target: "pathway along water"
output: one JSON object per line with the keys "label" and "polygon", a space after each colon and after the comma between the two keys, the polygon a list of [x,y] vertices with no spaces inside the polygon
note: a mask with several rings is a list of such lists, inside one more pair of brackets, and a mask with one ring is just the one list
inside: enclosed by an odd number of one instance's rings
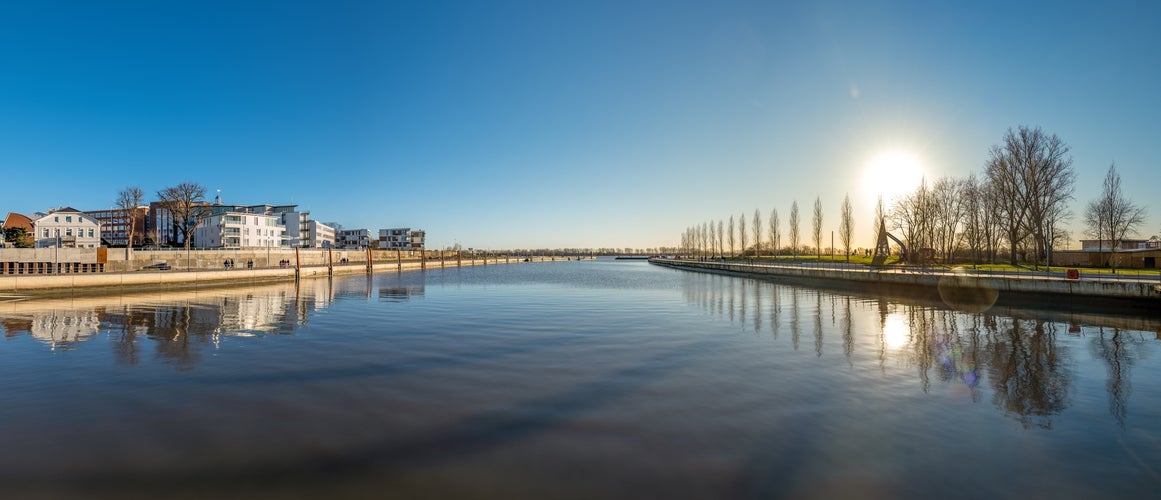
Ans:
{"label": "pathway along water", "polygon": [[9,497],[195,496],[273,498],[330,496],[514,498],[710,498],[1152,497],[1161,485],[1161,371],[1156,318],[1091,316],[1001,307],[973,313],[951,310],[940,303],[812,289],[725,275],[694,273],[612,259],[358,275],[230,289],[0,303],[0,379],[5,381],[5,406],[0,423],[0,484]]}
{"label": "pathway along water", "polygon": [[693,260],[650,258],[652,264],[692,271],[723,273],[847,291],[879,293],[901,296],[939,298],[950,307],[971,311],[983,311],[996,304],[1119,314],[1161,315],[1161,284],[1155,279],[1144,280],[1109,277],[1077,279],[1033,273],[1011,273],[973,272],[965,269],[901,268],[878,269],[859,265],[827,265],[796,263],[776,263],[745,261]]}

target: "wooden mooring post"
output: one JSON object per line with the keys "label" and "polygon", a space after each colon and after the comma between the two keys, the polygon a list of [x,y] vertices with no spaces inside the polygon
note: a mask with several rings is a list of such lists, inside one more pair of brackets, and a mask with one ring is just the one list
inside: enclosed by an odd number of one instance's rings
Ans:
{"label": "wooden mooring post", "polygon": [[300,247],[295,247],[295,279],[297,282],[300,278],[301,259],[300,258]]}

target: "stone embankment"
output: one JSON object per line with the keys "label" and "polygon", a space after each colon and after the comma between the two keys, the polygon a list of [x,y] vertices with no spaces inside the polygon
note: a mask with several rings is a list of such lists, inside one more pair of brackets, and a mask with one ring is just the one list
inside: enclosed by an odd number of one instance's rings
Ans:
{"label": "stone embankment", "polygon": [[456,257],[450,254],[444,259],[411,259],[373,260],[369,267],[366,262],[341,261],[330,265],[304,265],[297,268],[291,263],[286,267],[277,264],[273,267],[255,268],[238,267],[239,261],[235,260],[235,267],[228,269],[180,269],[58,274],[32,274],[0,275],[0,300],[12,300],[35,296],[119,293],[138,290],[206,288],[228,286],[244,286],[254,284],[347,274],[433,269],[514,263],[580,260],[582,257],[548,256],[491,256],[487,258],[466,256]]}
{"label": "stone embankment", "polygon": [[924,270],[880,270],[859,266],[823,267],[819,266],[663,259],[650,259],[650,263],[680,269],[768,278],[794,283],[860,291],[937,295],[944,302],[956,307],[971,309],[987,308],[999,302],[1012,304],[1027,303],[1043,305],[1099,307],[1113,305],[1119,308],[1161,313],[1161,284],[1157,281],[1082,278],[1070,279],[1027,274],[994,275],[982,273]]}

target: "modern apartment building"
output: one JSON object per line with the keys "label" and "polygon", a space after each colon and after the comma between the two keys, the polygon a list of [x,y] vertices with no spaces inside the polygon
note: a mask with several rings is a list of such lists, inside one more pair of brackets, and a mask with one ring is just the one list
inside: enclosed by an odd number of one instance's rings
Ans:
{"label": "modern apartment building", "polygon": [[146,236],[149,206],[139,206],[129,211],[118,209],[87,211],[83,213],[98,221],[102,229],[102,238],[107,245],[114,246],[124,246],[129,244],[129,228],[133,229],[133,246],[141,246],[145,240]]}
{"label": "modern apartment building", "polygon": [[284,228],[283,239],[279,246],[290,247],[321,248],[328,248],[334,246],[335,240],[334,230],[328,226],[311,219],[309,211],[304,212],[298,211],[297,205],[272,205],[268,204],[250,205],[227,205],[222,203],[219,195],[215,200],[212,213],[216,215],[228,213],[242,213],[272,216],[277,217],[280,225]]}
{"label": "modern apartment building", "polygon": [[414,230],[410,228],[393,228],[389,229],[379,229],[379,236],[378,247],[381,249],[396,250],[418,250],[424,248],[425,232],[422,230]]}
{"label": "modern apartment building", "polygon": [[304,212],[296,211],[294,205],[271,207],[271,213],[279,213],[286,228],[287,246],[293,247],[316,248],[330,248],[335,246],[335,231],[333,227],[310,218],[310,211]]}
{"label": "modern apartment building", "polygon": [[336,233],[336,246],[340,248],[353,249],[359,249],[368,248],[371,244],[369,229],[339,229]]}
{"label": "modern apartment building", "polygon": [[285,231],[280,215],[270,215],[231,211],[210,216],[199,225],[194,232],[193,247],[198,248],[263,248],[283,246]]}
{"label": "modern apartment building", "polygon": [[335,247],[335,240],[336,236],[334,228],[318,221],[311,220],[308,225],[309,229],[307,243],[305,246],[313,248],[331,248]]}

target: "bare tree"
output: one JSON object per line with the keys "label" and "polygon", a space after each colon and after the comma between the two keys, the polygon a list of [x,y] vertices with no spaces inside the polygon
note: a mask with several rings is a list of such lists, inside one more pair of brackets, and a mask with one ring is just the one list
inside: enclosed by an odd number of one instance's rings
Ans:
{"label": "bare tree", "polygon": [[1065,203],[1072,197],[1075,178],[1068,146],[1055,135],[1048,135],[1039,128],[1020,127],[1015,131],[1009,129],[1003,138],[1002,145],[992,146],[986,166],[986,174],[994,190],[996,209],[999,213],[999,224],[1008,238],[1011,264],[1016,264],[1018,248],[1027,236],[1032,236],[1038,255],[1042,255],[1052,220],[1057,219],[1066,209]]}
{"label": "bare tree", "polygon": [[1070,219],[1072,215],[1068,208],[1068,202],[1072,199],[1075,188],[1075,172],[1072,167],[1072,159],[1069,153],[1069,148],[1056,135],[1046,137],[1041,156],[1036,157],[1031,167],[1032,199],[1032,207],[1029,213],[1032,231],[1036,245],[1036,261],[1043,256],[1047,266],[1047,250],[1051,244],[1051,236],[1054,232],[1053,228],[1060,225],[1062,221]]}
{"label": "bare tree", "polygon": [[[1120,246],[1127,235],[1135,234],[1139,226],[1143,224],[1145,219],[1145,208],[1134,203],[1125,197],[1121,189],[1121,178],[1113,163],[1110,166],[1103,183],[1102,190],[1098,198],[1090,202],[1085,213],[1085,222],[1089,232],[1098,239],[1098,254],[1103,261],[1103,241],[1109,241],[1110,253]],[[1109,258],[1109,265],[1116,271],[1116,258]]]}
{"label": "bare tree", "polygon": [[997,200],[997,191],[989,180],[985,179],[981,184],[979,192],[981,203],[980,207],[981,213],[981,231],[980,235],[983,239],[984,259],[986,263],[996,263],[1000,247],[1000,240],[1002,236],[1002,228],[1000,224],[1000,213]]}
{"label": "bare tree", "polygon": [[983,260],[983,218],[982,207],[984,203],[983,199],[983,188],[974,173],[963,181],[962,190],[963,200],[962,204],[964,216],[962,236],[968,247],[973,262],[978,263]]}
{"label": "bare tree", "polygon": [[692,227],[687,227],[683,234],[682,241],[682,245],[684,250],[687,257],[693,254],[694,240],[693,235],[693,231]]}
{"label": "bare tree", "polygon": [[735,247],[736,243],[735,232],[735,224],[734,217],[732,214],[729,219],[728,232],[728,238],[730,254],[731,258],[735,253]]}
{"label": "bare tree", "polygon": [[1009,247],[1010,264],[1015,265],[1017,260],[1017,248],[1026,232],[1028,205],[1026,201],[1027,196],[1023,187],[1017,168],[1006,152],[998,146],[993,146],[985,169],[991,191],[992,199],[997,215],[997,222],[1000,230],[1006,236]]}
{"label": "bare tree", "polygon": [[118,222],[124,225],[127,239],[126,251],[126,255],[128,259],[130,248],[134,245],[137,227],[136,225],[138,212],[137,207],[142,204],[144,197],[142,189],[137,186],[129,186],[118,192],[117,198],[115,202],[115,206],[118,210],[117,215]]}
{"label": "bare tree", "polygon": [[768,237],[770,252],[776,257],[779,252],[779,238],[780,240],[778,215],[777,208],[771,210],[771,212],[768,218]]}
{"label": "bare tree", "polygon": [[755,257],[761,257],[762,230],[761,217],[758,209],[755,209],[753,217],[753,224],[752,228],[755,244]]}
{"label": "bare tree", "polygon": [[720,218],[717,224],[717,238],[718,242],[719,256],[724,256],[724,243],[723,226],[723,222]]}
{"label": "bare tree", "polygon": [[795,199],[792,204],[789,219],[789,235],[793,258],[797,260],[797,253],[799,249],[800,236],[799,229],[799,211],[797,202]]}
{"label": "bare tree", "polygon": [[690,252],[695,258],[700,257],[701,250],[700,229],[700,225],[694,225],[689,228],[689,234]]}
{"label": "bare tree", "polygon": [[704,258],[708,255],[709,251],[708,244],[708,239],[706,223],[704,222],[698,226],[700,246],[699,257]]}
{"label": "bare tree", "polygon": [[846,262],[850,262],[850,249],[854,226],[853,215],[853,211],[848,192],[844,199],[840,210],[841,216],[839,231],[840,240],[844,248],[844,253],[846,257]]}
{"label": "bare tree", "polygon": [[204,199],[205,195],[205,188],[199,184],[192,182],[183,182],[173,186],[167,187],[156,193],[162,206],[168,210],[173,219],[173,229],[184,237],[184,245],[187,250],[190,248],[192,236],[197,227],[211,214],[212,208]]}
{"label": "bare tree", "polygon": [[715,226],[714,222],[711,220],[706,222],[707,229],[708,249],[708,257],[713,258],[716,254],[716,247]]}
{"label": "bare tree", "polygon": [[931,200],[933,207],[933,220],[934,246],[939,252],[943,262],[951,262],[958,251],[963,235],[960,228],[965,212],[965,181],[949,177],[940,177],[932,187]]}
{"label": "bare tree", "polygon": [[921,249],[931,248],[933,220],[933,206],[930,191],[924,178],[915,191],[900,199],[892,206],[889,216],[891,227],[900,231],[908,247],[907,259],[916,263],[925,252]]}
{"label": "bare tree", "polygon": [[820,198],[816,197],[814,206],[812,222],[813,236],[816,247],[816,251],[818,260],[821,260],[821,237],[823,222],[823,217],[822,206]]}
{"label": "bare tree", "polygon": [[743,212],[739,218],[739,231],[741,250],[741,256],[745,258],[747,244],[746,231],[745,215]]}
{"label": "bare tree", "polygon": [[694,225],[690,227],[690,248],[691,253],[696,259],[699,254],[700,243],[701,241],[698,237],[699,230],[698,229],[699,225]]}

